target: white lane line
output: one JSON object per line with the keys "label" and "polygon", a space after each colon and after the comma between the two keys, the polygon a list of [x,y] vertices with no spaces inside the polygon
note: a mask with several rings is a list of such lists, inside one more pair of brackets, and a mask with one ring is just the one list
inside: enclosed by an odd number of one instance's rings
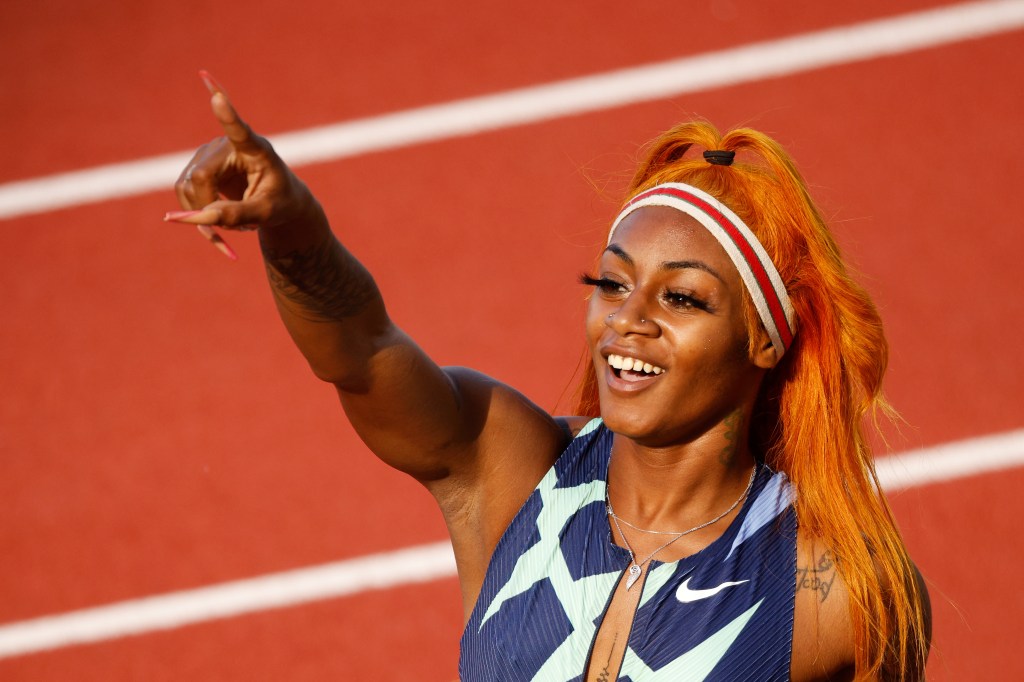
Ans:
{"label": "white lane line", "polygon": [[958,441],[892,456],[880,457],[876,460],[876,469],[884,490],[891,491],[953,480],[960,478],[1024,465],[1024,428],[1010,432]]}
{"label": "white lane line", "polygon": [[455,574],[455,563],[450,543],[446,541],[390,552],[188,590],[132,600],[14,623],[0,627],[0,659],[78,644],[97,642],[124,636],[176,628],[185,625],[370,591],[445,578]]}
{"label": "white lane line", "polygon": [[[282,134],[270,138],[279,152],[292,166],[335,160],[376,151],[424,143],[658,99],[922,49],[1024,28],[1024,0],[984,0],[860,23],[648,65],[609,72]],[[156,190],[168,190],[191,155],[189,151],[3,184],[0,188],[0,219],[125,197]]]}
{"label": "white lane line", "polygon": [[[202,622],[455,576],[455,563],[450,544],[445,541],[317,566],[129,601],[13,623],[0,626],[0,659],[70,646],[171,629]],[[951,443],[878,459],[878,472],[886,490],[905,489],[1024,465],[1024,429]]]}

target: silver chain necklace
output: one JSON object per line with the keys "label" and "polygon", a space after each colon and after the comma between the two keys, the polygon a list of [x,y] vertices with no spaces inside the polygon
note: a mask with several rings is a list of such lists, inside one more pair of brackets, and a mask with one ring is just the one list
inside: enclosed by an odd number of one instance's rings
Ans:
{"label": "silver chain necklace", "polygon": [[[716,517],[702,524],[681,532],[657,531],[642,529],[617,516],[612,507],[609,493],[610,485],[606,484],[606,509],[626,547],[630,557],[629,575],[626,582],[627,592],[634,585],[641,575],[643,566],[660,552],[674,543],[684,536],[705,528],[719,521],[732,512],[748,495],[752,487],[758,467],[755,463],[746,487],[740,497],[735,500],[729,508]],[[648,556],[640,562],[636,562],[636,556],[620,525],[620,521],[634,530],[650,534],[675,536],[655,550]]]}

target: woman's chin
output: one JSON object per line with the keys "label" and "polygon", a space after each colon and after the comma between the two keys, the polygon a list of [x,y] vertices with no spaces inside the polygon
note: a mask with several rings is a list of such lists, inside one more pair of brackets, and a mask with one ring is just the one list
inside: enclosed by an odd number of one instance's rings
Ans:
{"label": "woman's chin", "polygon": [[614,433],[631,439],[638,442],[643,442],[651,440],[656,440],[659,430],[648,415],[620,409],[606,409],[602,405],[602,418],[606,427]]}

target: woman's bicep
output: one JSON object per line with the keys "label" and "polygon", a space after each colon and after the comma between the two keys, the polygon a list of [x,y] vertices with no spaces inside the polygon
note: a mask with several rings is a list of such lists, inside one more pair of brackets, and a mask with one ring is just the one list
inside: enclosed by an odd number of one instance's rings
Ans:
{"label": "woman's bicep", "polygon": [[553,419],[512,389],[478,372],[463,368],[441,368],[400,329],[396,329],[378,345],[369,359],[364,382],[354,387],[337,386],[342,405],[353,426],[364,442],[381,460],[427,484],[449,478],[454,474],[472,474],[480,456],[492,450],[504,431],[520,432],[528,439],[535,433],[545,438],[559,431]]}
{"label": "woman's bicep", "polygon": [[341,403],[349,420],[360,437],[373,452],[387,464],[423,480],[446,476],[444,461],[435,454],[449,450],[455,443],[466,439],[476,415],[472,404],[467,405],[450,377],[435,363],[400,329],[394,328],[378,342],[361,369],[359,382],[335,382]]}

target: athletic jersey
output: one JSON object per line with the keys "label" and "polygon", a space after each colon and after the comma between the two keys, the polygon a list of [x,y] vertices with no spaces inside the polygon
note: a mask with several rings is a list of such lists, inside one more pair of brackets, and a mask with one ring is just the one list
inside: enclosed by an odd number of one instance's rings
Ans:
{"label": "athletic jersey", "polygon": [[[614,590],[631,560],[627,551],[613,543],[604,497],[613,435],[597,418],[585,427],[546,474],[503,534],[493,553],[477,602],[462,637],[459,671],[462,682],[581,682],[593,642]],[[785,476],[760,465],[742,508],[723,535],[701,551],[674,563],[652,561],[646,578],[632,589],[643,589],[618,678],[618,682],[788,680],[792,645],[796,558],[796,528],[792,489]]]}

